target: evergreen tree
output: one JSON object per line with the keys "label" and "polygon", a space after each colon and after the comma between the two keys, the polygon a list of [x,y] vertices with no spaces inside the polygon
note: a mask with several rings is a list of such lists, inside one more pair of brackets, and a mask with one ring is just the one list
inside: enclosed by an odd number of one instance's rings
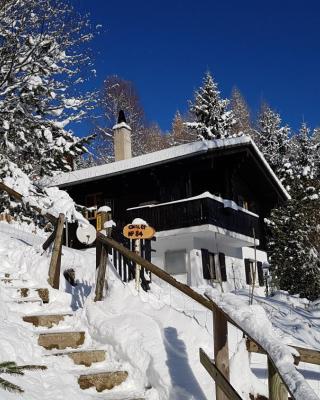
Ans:
{"label": "evergreen tree", "polygon": [[290,153],[284,176],[284,181],[292,198],[286,204],[272,212],[270,220],[270,240],[269,247],[273,281],[274,286],[288,291],[292,294],[298,294],[311,300],[316,299],[320,294],[320,253],[319,235],[320,217],[319,213],[320,205],[320,185],[316,175],[315,156],[316,152],[314,142],[310,135],[310,130],[304,122],[298,133],[291,140]]}
{"label": "evergreen tree", "polygon": [[310,130],[306,123],[302,123],[298,133],[292,136],[288,142],[285,158],[286,161],[283,166],[278,172],[286,189],[290,192],[291,196],[295,197],[295,195],[292,191],[292,183],[293,185],[293,189],[304,188],[308,181],[316,178],[317,172],[316,157],[317,159],[317,149],[313,139],[310,135]]}
{"label": "evergreen tree", "polygon": [[[14,362],[3,362],[1,363],[0,364],[0,374],[19,375],[24,375],[24,371],[27,370],[44,370],[48,368],[46,366],[32,365],[19,366]],[[13,384],[10,382],[0,377],[0,387],[5,390],[12,392],[18,393],[22,393],[25,391],[22,389],[17,385]]]}
{"label": "evergreen tree", "polygon": [[281,180],[285,175],[288,164],[289,150],[289,139],[290,129],[287,125],[282,127],[281,122],[281,118],[279,114],[274,111],[268,106],[264,105],[259,116],[259,125],[258,130],[259,134],[258,141],[258,145],[264,156],[271,167]]}
{"label": "evergreen tree", "polygon": [[310,130],[305,122],[303,123],[297,135],[295,135],[295,140],[296,144],[294,154],[294,159],[292,160],[294,171],[294,175],[299,179],[301,176],[305,179],[311,179],[315,178],[316,174],[316,145],[313,141],[310,135]]}
{"label": "evergreen tree", "polygon": [[229,100],[220,98],[220,94],[217,83],[214,80],[209,72],[207,72],[203,80],[203,84],[195,93],[195,97],[194,101],[190,106],[190,112],[196,121],[187,123],[186,126],[195,131],[196,134],[201,138],[206,140],[224,138],[231,136],[231,127],[236,123],[232,111],[227,109],[229,104]]}
{"label": "evergreen tree", "polygon": [[316,176],[319,180],[320,178],[320,128],[317,128],[313,130],[312,141],[315,147],[314,146],[315,158],[315,162]]}
{"label": "evergreen tree", "polygon": [[[77,15],[70,2],[63,0],[8,0],[1,3],[0,12],[0,152],[8,161],[15,163],[31,177],[50,175],[55,171],[67,171],[72,169],[71,160],[76,156],[85,152],[86,139],[76,138],[68,127],[71,122],[80,121],[93,106],[93,97],[91,93],[79,94],[78,87],[83,81],[83,68],[91,65],[88,55],[84,54],[81,49],[92,37],[87,19]],[[6,171],[2,170],[0,174],[2,178]]]}
{"label": "evergreen tree", "polygon": [[320,209],[320,189],[319,182],[308,180],[308,185],[306,180],[304,190],[299,182],[293,190],[295,197],[290,200],[283,206],[274,210],[271,215],[269,222],[269,233],[270,235],[269,248],[272,276],[272,283],[274,287],[286,290],[291,294],[300,294],[300,296],[313,300],[320,296],[320,278],[319,235],[318,228],[320,221],[318,209]]}

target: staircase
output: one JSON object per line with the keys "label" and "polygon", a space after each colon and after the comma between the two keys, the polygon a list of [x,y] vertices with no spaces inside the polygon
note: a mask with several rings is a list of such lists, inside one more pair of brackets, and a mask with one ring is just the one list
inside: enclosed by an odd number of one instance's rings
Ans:
{"label": "staircase", "polygon": [[[50,311],[50,301],[48,288],[36,287],[21,277],[12,277],[9,273],[5,273],[0,279],[0,290],[5,291],[7,301],[13,309],[21,314],[22,323],[27,324],[30,328],[30,335],[37,333],[37,344],[43,348],[43,365],[47,364],[48,357],[63,357],[72,360],[73,365],[82,366],[79,370],[72,368],[67,371],[77,378],[79,389],[85,393],[87,389],[92,388],[99,392],[106,392],[124,383],[127,379],[129,375],[127,371],[118,368],[114,369],[115,362],[108,359],[105,349],[101,349],[87,345],[91,341],[87,331],[74,329],[75,323],[73,314],[69,312],[54,312]],[[138,400],[143,400],[143,392],[134,398],[124,391],[117,391],[113,397],[103,397],[99,396],[99,399]],[[97,397],[92,397],[92,390],[91,393],[90,399]],[[31,308],[33,313],[29,314]]]}

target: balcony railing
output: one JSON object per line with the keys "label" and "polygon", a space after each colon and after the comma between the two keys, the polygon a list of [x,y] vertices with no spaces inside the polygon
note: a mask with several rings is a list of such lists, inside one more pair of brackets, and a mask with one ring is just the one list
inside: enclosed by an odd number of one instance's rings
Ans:
{"label": "balcony railing", "polygon": [[198,197],[173,202],[154,205],[149,205],[128,209],[128,217],[130,221],[137,217],[141,218],[145,220],[158,231],[162,231],[189,227],[209,224],[235,232],[246,236],[253,237],[255,231],[256,239],[261,239],[261,231],[258,216],[255,214],[236,206],[235,203],[226,201],[215,196],[205,197],[198,196]]}

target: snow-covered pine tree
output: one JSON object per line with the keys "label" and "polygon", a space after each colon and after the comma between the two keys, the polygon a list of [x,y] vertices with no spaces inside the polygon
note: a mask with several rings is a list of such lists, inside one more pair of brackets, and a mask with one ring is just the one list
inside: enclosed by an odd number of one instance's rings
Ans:
{"label": "snow-covered pine tree", "polygon": [[297,135],[294,136],[296,147],[295,145],[294,158],[292,161],[294,171],[294,175],[298,178],[310,179],[314,179],[316,175],[316,157],[317,147],[310,135],[310,130],[306,123],[302,123],[301,127]]}
{"label": "snow-covered pine tree", "polygon": [[264,156],[272,168],[281,180],[285,175],[290,151],[289,148],[289,139],[290,129],[287,125],[282,127],[280,115],[274,111],[267,105],[263,105],[258,120],[259,125],[258,128],[259,135],[258,140],[258,145]]}
{"label": "snow-covered pine tree", "polygon": [[231,127],[236,123],[232,110],[228,110],[229,100],[220,98],[220,93],[218,89],[218,86],[209,72],[207,72],[203,80],[203,84],[195,93],[194,102],[190,104],[190,112],[195,121],[186,123],[187,127],[195,131],[195,134],[199,137],[206,140],[224,138],[231,136]]}
{"label": "snow-covered pine tree", "polygon": [[304,122],[298,133],[291,139],[290,156],[286,166],[286,173],[284,177],[286,187],[290,189],[291,200],[281,207],[272,212],[270,220],[270,241],[269,246],[273,280],[273,284],[277,287],[313,300],[320,295],[320,254],[319,235],[320,217],[319,213],[320,205],[320,184],[316,176],[315,157],[316,151],[314,142],[310,136],[310,130]]}
{"label": "snow-covered pine tree", "polygon": [[[79,139],[67,128],[69,124],[84,117],[93,104],[93,95],[89,93],[80,94],[79,86],[83,81],[83,67],[91,68],[91,61],[83,50],[92,37],[87,17],[82,17],[76,13],[69,1],[63,0],[8,0],[1,3],[0,12],[0,152],[3,158],[15,163],[32,178],[46,175],[50,175],[55,171],[67,171],[71,169],[71,162],[75,156],[84,152],[87,139]],[[0,178],[5,174],[5,170],[1,169]]]}
{"label": "snow-covered pine tree", "polygon": [[296,187],[291,190],[296,195],[283,206],[272,211],[269,223],[270,239],[268,244],[271,265],[272,277],[272,285],[278,289],[286,290],[291,294],[300,294],[300,296],[313,300],[320,296],[320,266],[319,229],[320,219],[318,210],[320,209],[320,183],[314,180],[305,179],[305,188],[303,189],[300,182],[295,182]]}
{"label": "snow-covered pine tree", "polygon": [[317,174],[317,146],[314,141],[312,136],[310,136],[310,130],[306,123],[302,123],[298,133],[292,136],[289,140],[287,146],[287,150],[284,158],[285,160],[282,169],[278,170],[278,173],[281,178],[282,182],[293,198],[295,195],[291,189],[304,188],[307,181],[316,178]]}
{"label": "snow-covered pine tree", "polygon": [[315,149],[315,159],[316,175],[319,180],[320,178],[320,128],[315,128],[312,135],[312,142],[313,142],[315,146],[314,151]]}

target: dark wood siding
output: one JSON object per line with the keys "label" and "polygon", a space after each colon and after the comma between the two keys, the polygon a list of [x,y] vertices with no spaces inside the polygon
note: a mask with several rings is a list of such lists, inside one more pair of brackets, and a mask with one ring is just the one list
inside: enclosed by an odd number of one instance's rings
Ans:
{"label": "dark wood siding", "polygon": [[[91,194],[99,194],[99,205],[108,205],[112,207],[113,218],[120,227],[129,222],[134,212],[126,213],[126,209],[144,204],[154,204],[173,201],[199,195],[208,192],[236,202],[245,200],[253,211],[260,215],[260,219],[257,228],[260,241],[264,248],[264,219],[275,205],[282,201],[271,179],[267,175],[261,162],[249,150],[247,145],[239,148],[229,149],[219,149],[179,160],[179,159],[158,165],[150,166],[133,171],[125,171],[116,175],[96,179],[83,183],[74,183],[65,187],[77,204],[88,206],[93,204],[88,204]],[[230,225],[239,227],[234,231],[252,236],[252,225],[250,221],[250,216],[244,216],[241,212],[228,214],[222,207],[209,200],[204,200],[197,203],[185,203],[177,210],[174,206],[170,206],[158,212],[159,216],[153,215],[156,230],[169,229],[174,225],[171,221],[180,220],[180,226],[191,226],[199,224],[205,214],[204,221],[215,221],[218,225],[229,229]],[[161,216],[167,219],[160,221]],[[174,214],[178,211],[178,217]]]}
{"label": "dark wood siding", "polygon": [[256,238],[260,238],[260,230],[259,219],[243,211],[235,210],[231,208],[225,208],[223,203],[217,200],[210,198],[201,198],[187,201],[179,202],[151,207],[145,207],[128,211],[128,220],[131,221],[135,218],[139,217],[145,220],[154,227],[156,231],[160,231],[210,224],[251,237],[253,237],[253,229],[255,230]]}

